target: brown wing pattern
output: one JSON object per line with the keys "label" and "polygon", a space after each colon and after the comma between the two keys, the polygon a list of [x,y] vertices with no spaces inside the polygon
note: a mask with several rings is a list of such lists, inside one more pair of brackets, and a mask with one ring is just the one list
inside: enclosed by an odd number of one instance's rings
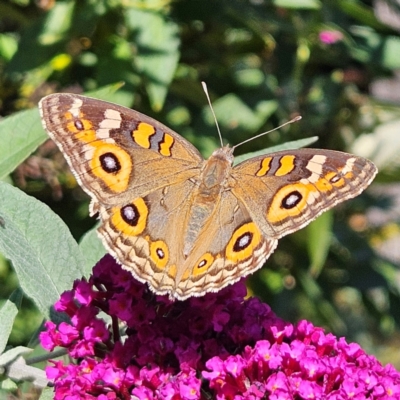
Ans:
{"label": "brown wing pattern", "polygon": [[124,200],[141,197],[156,189],[187,180],[198,174],[203,159],[197,149],[182,137],[160,123],[136,111],[110,103],[72,94],[56,94],[45,97],[39,104],[44,128],[64,153],[70,167],[80,184],[93,198],[106,204],[117,204]]}
{"label": "brown wing pattern", "polygon": [[305,226],[321,214],[339,203],[358,195],[370,184],[377,172],[375,165],[366,159],[349,154],[330,150],[306,149],[292,151],[285,151],[251,159],[240,164],[233,169],[231,186],[234,194],[246,204],[252,218],[258,222],[261,229],[267,237],[279,238]]}

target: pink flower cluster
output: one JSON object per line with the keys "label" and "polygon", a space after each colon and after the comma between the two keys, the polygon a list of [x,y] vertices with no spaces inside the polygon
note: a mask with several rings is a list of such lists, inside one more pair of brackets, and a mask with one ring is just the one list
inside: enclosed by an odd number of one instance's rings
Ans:
{"label": "pink flower cluster", "polygon": [[342,338],[338,340],[331,334],[325,334],[322,329],[315,327],[307,321],[302,321],[295,327],[279,332],[274,343],[266,340],[259,340],[254,347],[247,346],[241,355],[232,355],[224,360],[217,356],[207,362],[206,366],[212,372],[203,372],[203,377],[210,380],[210,387],[216,391],[218,399],[262,399],[266,392],[269,400],[288,399],[326,399],[335,400],[358,399],[400,399],[400,374],[390,365],[384,367],[373,357],[368,355],[356,344],[349,344]]}
{"label": "pink flower cluster", "polygon": [[49,321],[40,336],[43,347],[50,351],[59,346],[67,349],[71,362],[55,361],[46,370],[47,376],[54,382],[55,400],[99,399],[103,400],[136,398],[142,400],[160,399],[171,400],[219,399],[246,400],[267,399],[400,399],[400,374],[390,366],[383,367],[374,357],[367,355],[357,344],[349,344],[303,320],[296,327],[276,317],[267,305],[254,298],[243,300],[247,290],[242,282],[215,293],[181,302],[171,302],[164,296],[155,296],[142,284],[137,282],[109,256],[105,256],[95,267],[89,281],[76,281],[72,290],[64,293],[55,306],[56,310],[68,314],[70,323],[62,322],[57,326]]}

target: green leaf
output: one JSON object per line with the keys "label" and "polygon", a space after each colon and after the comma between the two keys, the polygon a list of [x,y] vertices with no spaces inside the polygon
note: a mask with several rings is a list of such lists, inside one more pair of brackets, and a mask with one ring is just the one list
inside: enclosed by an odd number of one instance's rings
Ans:
{"label": "green leaf", "polygon": [[6,347],[9,336],[11,332],[14,321],[20,307],[22,298],[22,292],[18,289],[12,293],[9,299],[5,302],[0,310],[0,322],[1,320],[0,329],[0,355]]}
{"label": "green leaf", "polygon": [[315,280],[311,276],[309,272],[306,272],[299,268],[297,272],[297,276],[299,284],[301,285],[308,298],[316,305],[316,308],[322,318],[336,331],[341,332],[345,331],[346,327],[345,323],[341,317],[337,312],[331,303],[325,298],[324,293],[322,289]]}
{"label": "green leaf", "polygon": [[137,46],[137,53],[134,59],[140,72],[145,79],[147,92],[149,97],[152,108],[157,111],[162,108],[168,89],[176,70],[179,59],[179,48],[180,42],[178,26],[162,14],[147,10],[131,8],[125,12],[127,26],[132,32],[132,40]]}
{"label": "green leaf", "polygon": [[[236,129],[254,132],[260,129],[260,128],[271,115],[275,112],[278,107],[278,102],[274,100],[265,100],[258,103],[254,109],[250,108],[242,99],[235,94],[230,93],[216,100],[213,104],[214,111],[221,126],[227,128],[231,132]],[[213,115],[208,105],[204,110],[206,119],[210,125],[215,124]]]}
{"label": "green leaf", "polygon": [[12,261],[23,291],[33,299],[43,316],[49,319],[52,306],[63,291],[72,287],[73,281],[83,275],[85,261],[78,246],[64,222],[44,204],[6,183],[0,181],[0,217],[2,221],[0,228],[0,251]]}
{"label": "green leaf", "polygon": [[134,94],[128,91],[124,90],[120,90],[125,84],[122,82],[117,82],[102,87],[93,91],[88,92],[84,93],[84,95],[113,103],[115,103],[129,108],[132,104],[134,99]]}
{"label": "green leaf", "polygon": [[54,5],[48,13],[46,14],[45,19],[41,27],[42,31],[38,38],[41,44],[48,46],[58,42],[64,38],[66,34],[70,29],[73,22],[73,13],[75,5],[75,1],[65,1],[63,2],[55,2]]}
{"label": "green leaf", "polygon": [[0,355],[0,366],[3,366],[11,362],[20,356],[26,354],[31,353],[33,350],[30,348],[22,346],[18,346],[18,347],[13,348],[4,353]]}
{"label": "green leaf", "polygon": [[376,14],[373,8],[361,1],[357,0],[337,0],[336,5],[343,13],[348,15],[358,21],[359,25],[366,25],[367,28],[371,28],[377,30],[382,30],[384,31],[388,29],[388,27],[377,19]]}
{"label": "green leaf", "polygon": [[117,83],[110,84],[92,91],[86,92],[85,95],[94,98],[107,101],[110,102],[114,102],[119,104],[128,106],[130,104],[123,101],[119,101],[119,99],[122,99],[118,91],[120,88],[124,86],[124,82],[115,82]]}
{"label": "green leaf", "polygon": [[[0,381],[0,398],[4,398],[5,399],[9,398],[10,393],[14,392],[18,390],[18,387],[16,383],[10,379],[9,378],[3,379],[5,380]],[[4,393],[1,392],[4,391]]]}
{"label": "green leaf", "polygon": [[[28,380],[32,382],[36,386],[40,388],[42,387],[46,387],[48,383],[45,372],[41,369],[28,365],[25,359],[21,355],[16,358],[14,356],[13,361],[7,363],[7,370],[8,376],[14,380],[19,381]],[[16,349],[23,353],[33,351],[31,349],[20,347],[11,350],[4,355],[4,356],[10,353],[16,353]]]}
{"label": "green leaf", "polygon": [[240,86],[249,88],[253,87],[256,88],[260,86],[264,82],[265,78],[264,74],[263,73],[260,69],[256,68],[245,68],[247,69],[242,69],[235,72],[234,76],[235,80]]}
{"label": "green leaf", "polygon": [[42,391],[40,396],[39,399],[40,400],[53,400],[54,398],[54,389],[50,387],[45,387]]}
{"label": "green leaf", "polygon": [[321,7],[321,2],[318,0],[274,0],[273,2],[276,7],[288,8],[299,9],[320,9]]}
{"label": "green leaf", "polygon": [[333,220],[333,211],[329,211],[324,213],[306,227],[305,231],[307,235],[307,244],[309,257],[311,262],[309,271],[312,277],[318,277],[326,261],[331,243]]}
{"label": "green leaf", "polygon": [[312,137],[288,142],[278,145],[267,148],[255,152],[247,153],[234,158],[234,166],[250,158],[263,155],[269,154],[280,151],[297,149],[299,148],[308,146],[318,140],[317,136]]}
{"label": "green leaf", "polygon": [[85,276],[89,276],[92,272],[93,266],[107,253],[105,248],[97,234],[97,226],[96,226],[85,234],[80,241],[79,246],[83,255],[85,259]]}
{"label": "green leaf", "polygon": [[0,58],[7,60],[5,61],[9,61],[17,50],[18,48],[18,43],[16,37],[8,34],[0,34]]}
{"label": "green leaf", "polygon": [[398,118],[378,125],[375,129],[373,133],[366,133],[359,136],[352,144],[349,149],[349,151],[357,155],[369,158],[375,163],[379,170],[379,179],[385,179],[385,181],[398,182],[398,178],[400,170],[400,137],[399,133],[400,129],[400,119]]}
{"label": "green leaf", "polygon": [[400,50],[400,38],[392,36],[385,39],[383,46],[382,57],[382,63],[383,67],[393,70],[400,68],[400,56],[399,58]]}
{"label": "green leaf", "polygon": [[11,172],[22,162],[42,143],[48,138],[41,125],[39,113],[37,108],[34,109],[22,111],[5,118],[0,121],[0,130],[2,133],[0,136],[0,180]]}
{"label": "green leaf", "polygon": [[[31,74],[33,69],[38,68],[38,73],[44,65],[49,64],[51,58],[60,54],[64,53],[68,32],[73,22],[73,12],[76,2],[71,1],[54,2],[54,6],[47,14],[42,14],[40,18],[31,18],[25,29],[19,30],[18,50],[6,67],[6,72],[10,74],[21,73],[26,73]],[[40,72],[46,74],[43,70]]]}

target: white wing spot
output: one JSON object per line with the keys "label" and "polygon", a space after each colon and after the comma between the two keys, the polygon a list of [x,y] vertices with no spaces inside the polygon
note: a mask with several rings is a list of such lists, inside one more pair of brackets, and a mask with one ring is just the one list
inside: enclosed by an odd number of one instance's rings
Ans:
{"label": "white wing spot", "polygon": [[354,164],[356,160],[357,159],[353,157],[348,159],[345,166],[341,172],[342,175],[346,175],[349,172],[353,171]]}
{"label": "white wing spot", "polygon": [[322,174],[323,165],[326,161],[326,156],[320,155],[314,155],[309,161],[306,166],[306,169],[311,172],[311,176],[307,178],[302,178],[301,183],[305,184],[317,182],[320,178]]}
{"label": "white wing spot", "polygon": [[104,118],[101,122],[100,121],[99,128],[96,133],[97,133],[97,137],[100,139],[106,139],[110,137],[110,130],[113,129],[118,129],[121,127],[121,123],[122,119],[120,112],[117,111],[112,109],[106,109],[104,113]]}
{"label": "white wing spot", "polygon": [[74,98],[74,100],[69,111],[75,118],[79,118],[80,116],[80,110],[83,104],[83,102],[82,100],[78,98]]}

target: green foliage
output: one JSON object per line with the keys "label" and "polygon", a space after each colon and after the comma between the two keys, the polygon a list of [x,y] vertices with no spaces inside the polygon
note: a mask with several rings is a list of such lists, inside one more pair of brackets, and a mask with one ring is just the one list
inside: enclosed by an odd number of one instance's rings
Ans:
{"label": "green foliage", "polygon": [[[400,182],[400,98],[391,92],[397,80],[391,80],[400,64],[400,36],[397,30],[381,21],[368,1],[277,0],[273,1],[197,0],[174,2],[166,0],[13,1],[0,2],[0,116],[0,178],[18,186],[29,195],[4,183],[0,183],[0,250],[12,263],[23,292],[35,303],[23,302],[24,318],[35,321],[38,315],[49,318],[52,305],[61,291],[71,287],[72,280],[90,272],[90,267],[104,251],[92,230],[76,243],[95,223],[88,218],[87,200],[52,143],[46,142],[36,106],[42,96],[57,91],[81,92],[134,108],[161,121],[187,138],[207,157],[219,144],[215,126],[200,81],[207,83],[225,142],[235,144],[279,125],[300,114],[303,120],[239,147],[237,156],[286,143],[293,148],[312,143],[314,135],[319,137],[317,147],[348,151],[369,158],[378,165],[380,172],[371,190],[321,217],[307,228],[281,240],[277,250],[262,270],[250,279],[251,291],[265,299],[280,316],[293,321],[305,318],[356,341],[386,362],[400,363],[391,347],[398,348],[394,338],[399,336],[399,259],[388,243],[400,241],[399,195],[396,189]],[[3,336],[8,336],[9,328],[16,317],[9,346],[27,345],[33,332],[22,327],[30,325],[16,313],[19,303],[7,298],[15,287],[14,275],[2,267],[0,271],[4,296],[1,312],[4,317]],[[390,89],[376,94],[373,87],[384,82]],[[63,222],[47,207],[32,196],[47,204],[63,218]]]}
{"label": "green foliage", "polygon": [[41,144],[48,138],[43,129],[37,116],[37,109],[21,111],[2,119],[1,124],[3,130],[8,133],[8,138],[5,134],[0,140],[1,142],[0,153],[0,178],[4,178],[29,156]]}
{"label": "green foliage", "polygon": [[70,232],[62,220],[44,204],[6,183],[0,181],[0,192],[1,214],[3,221],[3,227],[0,231],[0,249],[5,256],[12,261],[20,281],[21,287],[28,296],[33,299],[42,315],[49,319],[52,307],[65,289],[72,286],[75,277],[83,275],[84,258]]}

